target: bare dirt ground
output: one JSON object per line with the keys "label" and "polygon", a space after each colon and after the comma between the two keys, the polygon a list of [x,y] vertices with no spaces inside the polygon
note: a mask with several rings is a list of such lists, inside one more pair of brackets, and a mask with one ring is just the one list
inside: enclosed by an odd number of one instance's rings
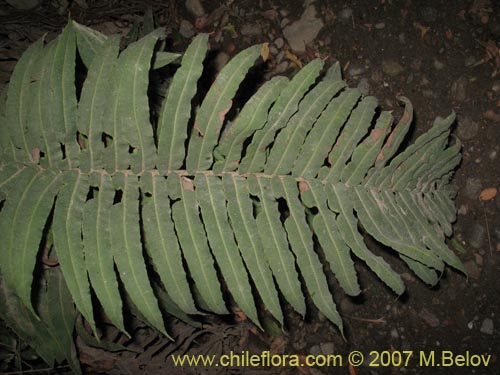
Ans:
{"label": "bare dirt ground", "polygon": [[[0,85],[6,83],[17,60],[27,46],[47,31],[49,40],[59,32],[69,17],[107,33],[127,33],[134,21],[141,21],[148,6],[152,8],[156,24],[169,28],[172,48],[181,52],[197,32],[210,32],[215,70],[237,52],[255,43],[270,42],[270,58],[265,77],[276,74],[293,75],[300,66],[319,56],[329,64],[339,61],[349,86],[358,86],[363,92],[377,97],[382,108],[402,113],[395,97],[402,94],[412,101],[416,114],[414,137],[429,128],[437,116],[445,117],[453,110],[458,115],[454,133],[463,144],[463,160],[454,178],[458,191],[456,202],[458,214],[450,247],[456,251],[468,270],[468,278],[448,268],[437,287],[430,289],[412,275],[396,257],[386,253],[385,258],[404,276],[408,291],[397,299],[358,259],[357,266],[363,289],[362,297],[353,299],[344,295],[333,279],[331,285],[346,327],[346,339],[312,307],[305,321],[289,310],[285,332],[273,330],[272,323],[269,334],[262,334],[242,317],[214,323],[202,331],[177,323],[171,324],[179,339],[176,344],[163,342],[146,329],[144,339],[133,344],[147,350],[141,353],[111,353],[79,343],[81,359],[89,373],[242,374],[474,374],[500,374],[500,296],[498,292],[500,263],[500,196],[484,201],[478,197],[485,188],[500,188],[500,2],[487,0],[451,1],[395,1],[388,0],[330,1],[269,0],[253,1],[118,1],[90,0],[70,1],[44,1],[34,10],[20,10],[0,1]],[[173,368],[167,354],[183,352],[213,354],[227,353],[232,350],[259,353],[266,350],[303,356],[310,354],[341,354],[345,361],[337,367],[233,368],[229,369],[196,367]],[[492,354],[489,367],[418,368],[418,352],[450,350],[455,354]],[[398,351],[413,350],[414,356],[408,366],[368,367],[372,351]],[[366,356],[365,365],[351,368],[345,359],[351,350],[358,350]],[[42,366],[34,360],[30,364],[34,370]],[[6,365],[0,370],[15,371],[14,367]]]}

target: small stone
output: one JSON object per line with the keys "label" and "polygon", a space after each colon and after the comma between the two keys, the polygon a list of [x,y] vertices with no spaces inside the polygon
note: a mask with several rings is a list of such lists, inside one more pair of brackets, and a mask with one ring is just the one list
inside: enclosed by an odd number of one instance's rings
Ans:
{"label": "small stone", "polygon": [[422,91],[422,95],[425,97],[430,98],[434,98],[434,99],[438,98],[438,96],[433,90],[429,89],[425,89],[423,90]]}
{"label": "small stone", "polygon": [[198,18],[203,17],[206,13],[200,0],[186,0],[185,6],[189,13],[191,13],[194,17]]}
{"label": "small stone", "polygon": [[378,30],[384,29],[386,25],[385,24],[384,22],[378,22],[380,23],[376,23],[374,26],[375,29],[380,29]]}
{"label": "small stone", "polygon": [[477,134],[479,130],[479,124],[468,117],[459,117],[457,123],[457,136],[462,140],[469,140],[475,137]]}
{"label": "small stone", "polygon": [[400,337],[399,336],[399,334],[396,328],[392,328],[390,333],[391,335],[391,337],[396,338]]}
{"label": "small stone", "polygon": [[321,345],[314,345],[309,349],[309,353],[312,355],[317,356],[321,355],[322,353],[320,346]]}
{"label": "small stone", "polygon": [[275,46],[270,46],[269,49],[271,55],[275,56],[277,55],[279,51],[278,50]]}
{"label": "small stone", "polygon": [[262,34],[262,30],[259,24],[246,24],[242,26],[240,31],[242,35],[247,36],[255,35],[259,35]]}
{"label": "small stone", "polygon": [[190,22],[186,20],[182,20],[180,24],[179,32],[183,37],[187,38],[191,38],[195,33],[194,27]]}
{"label": "small stone", "polygon": [[438,12],[435,8],[429,7],[423,7],[420,11],[420,17],[421,15],[423,21],[428,22],[435,22],[437,18]]}
{"label": "small stone", "polygon": [[473,260],[469,260],[464,263],[464,266],[466,270],[469,277],[476,280],[479,279],[479,278],[481,274],[481,270],[479,266]]}
{"label": "small stone", "polygon": [[483,257],[479,254],[475,254],[475,259],[476,263],[480,266],[483,266]]}
{"label": "small stone", "polygon": [[343,8],[339,13],[339,19],[345,21],[349,21],[352,19],[353,13],[352,9],[347,7],[345,8]]}
{"label": "small stone", "polygon": [[281,49],[284,45],[284,39],[280,37],[281,38],[277,38],[274,42],[275,46],[279,49]]}
{"label": "small stone", "polygon": [[437,70],[441,70],[446,66],[443,63],[436,59],[435,59],[433,64],[435,69]]}
{"label": "small stone", "polygon": [[469,226],[465,229],[466,235],[465,239],[466,238],[468,238],[468,241],[471,246],[476,249],[480,249],[483,245],[485,241],[485,237],[486,233],[485,229],[481,224],[474,222],[473,223],[473,224]]}
{"label": "small stone", "polygon": [[361,92],[363,95],[368,96],[370,92],[370,85],[367,78],[362,78],[358,84],[357,87]]}
{"label": "small stone", "polygon": [[287,61],[283,61],[275,67],[274,71],[276,74],[280,74],[285,72],[288,68],[289,67],[289,63]]}
{"label": "small stone", "polygon": [[474,177],[470,177],[466,179],[465,190],[465,195],[472,200],[475,200],[479,198],[479,195],[482,189],[482,183],[480,178]]}
{"label": "small stone", "polygon": [[301,53],[306,51],[306,45],[309,45],[317,36],[324,25],[322,19],[315,17],[317,13],[315,7],[311,3],[305,10],[300,19],[287,26],[283,30],[283,34],[287,41],[293,51]]}
{"label": "small stone", "polygon": [[491,88],[492,90],[493,91],[498,94],[499,92],[500,94],[500,81],[494,81]]}
{"label": "small stone", "polygon": [[322,354],[326,355],[333,354],[335,350],[335,347],[333,342],[327,342],[325,343],[321,343],[320,346]]}
{"label": "small stone", "polygon": [[403,72],[404,68],[397,62],[393,60],[383,60],[382,65],[382,69],[384,73],[390,76],[396,76]]}
{"label": "small stone", "polygon": [[348,76],[351,77],[357,76],[363,74],[366,70],[365,66],[363,64],[355,63],[351,63],[348,68],[346,73],[347,73]]}
{"label": "small stone", "polygon": [[497,155],[497,151],[495,150],[493,150],[489,152],[488,156],[490,160],[492,160],[496,159]]}
{"label": "small stone", "polygon": [[493,319],[487,318],[483,320],[480,330],[480,332],[491,335],[494,333],[494,324],[492,320]]}
{"label": "small stone", "polygon": [[450,95],[451,99],[456,101],[459,102],[463,102],[467,98],[466,93],[468,82],[467,78],[462,76],[451,84]]}
{"label": "small stone", "polygon": [[461,204],[457,211],[458,216],[459,215],[466,215],[468,211],[468,206],[464,204]]}
{"label": "small stone", "polygon": [[404,33],[400,33],[398,36],[398,39],[400,43],[406,43],[406,37]]}

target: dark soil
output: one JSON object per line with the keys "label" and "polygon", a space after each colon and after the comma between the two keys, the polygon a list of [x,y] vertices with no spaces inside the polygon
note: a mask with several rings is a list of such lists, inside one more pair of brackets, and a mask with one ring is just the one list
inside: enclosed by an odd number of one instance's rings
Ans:
{"label": "dark soil", "polygon": [[[303,1],[228,1],[224,4],[213,1],[202,2],[208,17],[199,21],[181,2],[139,1],[113,1],[114,7],[107,6],[105,1],[88,0],[88,10],[80,7],[85,1],[70,1],[69,7],[56,9],[56,2],[45,1],[38,10],[20,11],[0,2],[0,83],[6,83],[16,61],[25,48],[45,32],[51,37],[60,30],[68,16],[108,33],[120,31],[125,34],[134,20],[140,20],[148,4],[152,7],[158,24],[171,30],[173,49],[182,51],[190,40],[178,32],[182,19],[201,27],[193,32],[212,32],[211,47],[217,64],[254,43],[271,42],[271,56],[267,77],[277,73],[292,76],[297,70],[294,57],[303,64],[318,56],[324,58],[328,65],[340,61],[347,82],[378,98],[383,109],[393,110],[397,117],[401,112],[396,97],[402,94],[412,101],[416,114],[414,137],[429,128],[437,116],[445,117],[453,110],[458,116],[454,132],[463,144],[463,159],[453,181],[458,188],[456,204],[459,211],[450,247],[456,251],[468,270],[468,277],[448,268],[435,288],[429,288],[413,276],[397,258],[385,252],[384,256],[405,279],[408,291],[398,299],[357,259],[357,266],[363,290],[362,296],[354,299],[345,296],[333,279],[331,285],[346,328],[345,341],[336,328],[311,307],[305,321],[287,310],[287,326],[284,335],[264,335],[247,322],[218,324],[187,346],[158,346],[158,351],[146,357],[128,353],[123,355],[82,349],[90,374],[114,366],[114,373],[126,373],[141,368],[140,373],[196,374],[222,373],[249,374],[383,374],[398,373],[423,374],[500,374],[500,295],[498,291],[500,263],[500,196],[483,202],[478,197],[485,188],[500,188],[500,2],[486,0],[464,1],[416,1],[368,0],[348,2],[318,1],[313,4],[325,25],[303,53],[292,51],[292,60],[283,55],[289,48],[282,31],[286,21],[299,19],[304,10]],[[271,348],[276,353],[299,354],[342,354],[344,361],[341,367],[236,368],[224,371],[220,368],[170,368],[164,361],[167,353],[189,349],[193,352],[217,354],[247,350],[258,353]],[[436,351],[436,357],[445,349],[456,354],[492,354],[489,367],[418,367],[419,352]],[[414,353],[407,366],[368,367],[374,351],[405,351]],[[349,369],[346,358],[353,349],[365,354],[364,366]],[[185,343],[197,331],[178,324],[174,328],[184,333]],[[378,247],[368,238],[371,248]]]}

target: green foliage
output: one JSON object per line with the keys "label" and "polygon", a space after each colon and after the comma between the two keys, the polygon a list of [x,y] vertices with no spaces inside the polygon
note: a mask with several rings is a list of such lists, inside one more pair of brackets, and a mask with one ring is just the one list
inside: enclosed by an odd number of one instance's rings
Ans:
{"label": "green foliage", "polygon": [[[391,113],[378,110],[376,98],[362,96],[358,89],[346,88],[336,64],[321,79],[322,60],[314,60],[289,80],[279,76],[262,85],[239,111],[232,111],[233,101],[242,81],[260,56],[261,46],[253,46],[239,53],[223,68],[195,111],[192,107],[207,48],[208,35],[199,35],[192,41],[171,81],[157,121],[152,124],[148,96],[149,71],[173,63],[179,55],[154,50],[164,33],[157,29],[119,52],[120,41],[71,22],[57,39],[45,45],[41,39],[26,51],[13,73],[6,96],[1,102],[0,227],[0,268],[2,275],[2,317],[51,364],[65,358],[76,368],[72,340],[75,312],[72,301],[97,335],[92,289],[111,322],[126,334],[119,281],[143,320],[165,335],[163,301],[168,300],[169,311],[188,321],[192,314],[228,312],[217,268],[238,307],[257,325],[261,325],[253,294],[257,292],[269,312],[283,325],[281,302],[285,301],[303,316],[306,311],[304,291],[308,292],[316,307],[342,331],[342,322],[328,284],[320,251],[345,293],[356,296],[360,291],[352,255],[363,261],[397,295],[405,291],[400,275],[380,256],[367,249],[360,227],[399,256],[420,279],[433,286],[447,265],[464,272],[461,262],[443,243],[455,219],[454,190],[448,185],[460,158],[460,146],[449,144],[450,127],[456,116],[436,120],[430,130],[405,149],[400,150],[412,120],[413,108],[404,97],[405,113],[395,125]],[[34,302],[34,290],[40,279],[34,276],[38,251],[46,246],[51,234],[60,267],[50,272],[44,297]],[[80,92],[74,81],[77,50],[88,70]]]}

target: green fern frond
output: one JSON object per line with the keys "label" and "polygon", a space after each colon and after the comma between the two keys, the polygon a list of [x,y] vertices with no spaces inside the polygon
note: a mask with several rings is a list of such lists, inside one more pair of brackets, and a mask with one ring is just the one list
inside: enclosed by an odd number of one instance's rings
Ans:
{"label": "green fern frond", "polygon": [[[230,110],[241,83],[260,55],[262,46],[253,46],[239,53],[220,72],[195,112],[192,107],[207,50],[208,35],[198,35],[188,48],[170,84],[156,124],[152,125],[148,97],[149,71],[173,62],[177,55],[154,50],[164,33],[158,29],[119,52],[120,41],[71,22],[57,39],[45,45],[42,39],[28,49],[17,65],[1,105],[0,217],[2,293],[13,293],[24,304],[31,323],[41,325],[58,337],[39,353],[49,362],[69,357],[68,346],[57,341],[65,332],[71,337],[73,318],[64,319],[64,332],[51,308],[31,304],[37,253],[51,231],[62,277],[75,306],[97,332],[91,290],[114,325],[125,332],[119,280],[142,317],[153,327],[167,336],[152,271],[157,273],[170,300],[181,314],[228,313],[227,300],[222,291],[220,275],[237,305],[256,325],[261,326],[253,292],[257,292],[269,312],[282,324],[284,320],[278,291],[299,314],[306,314],[305,289],[316,307],[342,331],[343,327],[318,251],[319,247],[344,292],[352,296],[361,293],[351,253],[363,261],[396,295],[404,292],[403,280],[384,258],[373,253],[364,242],[361,228],[381,243],[393,249],[420,279],[433,286],[447,265],[465,273],[459,258],[443,243],[455,218],[454,191],[448,183],[460,159],[460,145],[449,145],[450,127],[456,115],[439,120],[410,146],[400,150],[413,118],[412,104],[404,97],[404,114],[396,125],[390,112],[378,110],[377,100],[345,86],[336,64],[322,77],[323,62],[315,59],[289,80],[279,76],[262,85],[238,112]],[[88,70],[78,99],[75,81],[75,65],[77,50]],[[67,300],[61,301],[68,315]]]}

